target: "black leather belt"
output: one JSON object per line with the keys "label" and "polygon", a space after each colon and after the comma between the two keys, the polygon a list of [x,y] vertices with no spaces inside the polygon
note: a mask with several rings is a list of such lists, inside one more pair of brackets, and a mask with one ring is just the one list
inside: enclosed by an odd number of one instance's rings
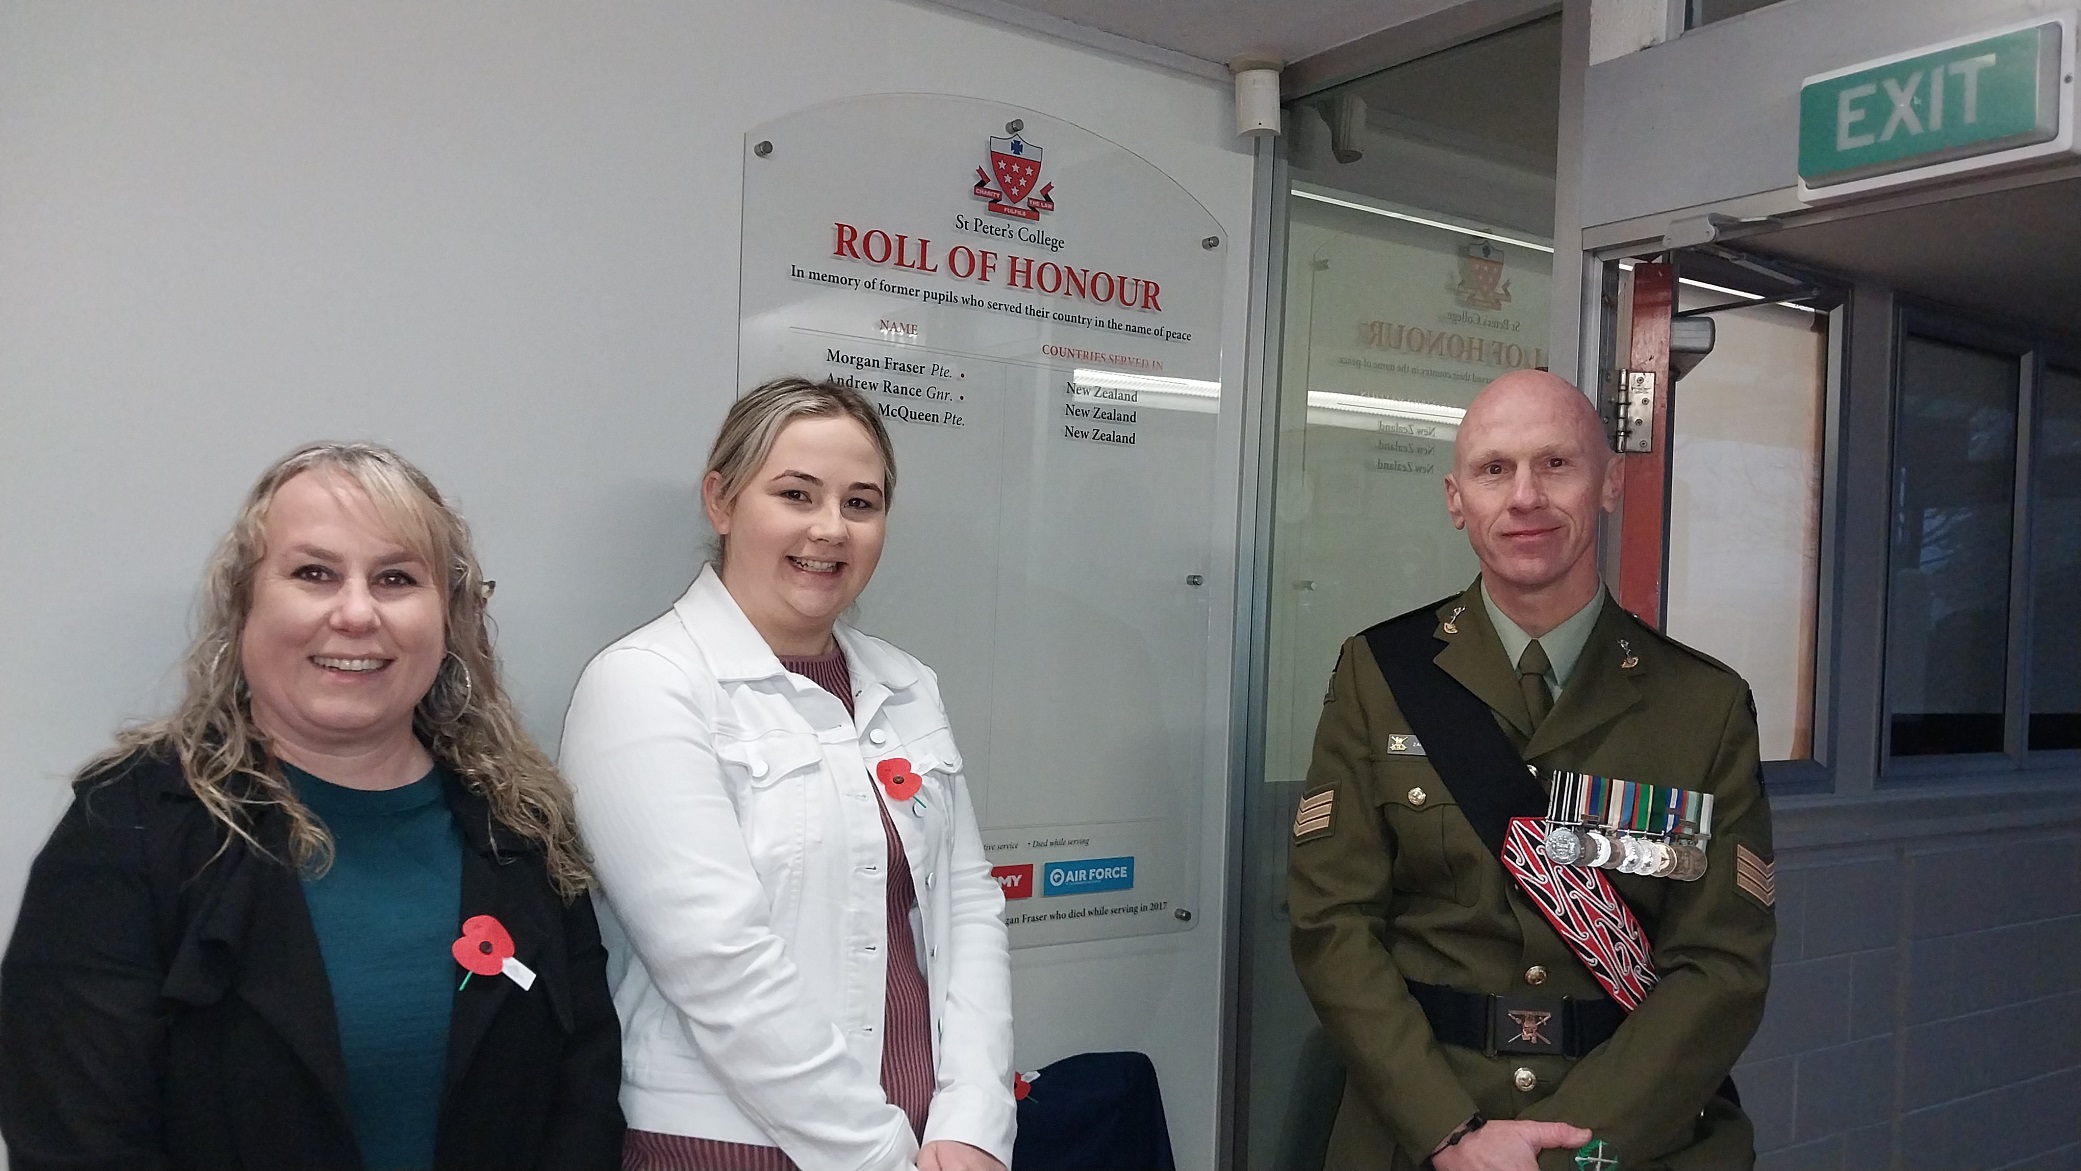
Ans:
{"label": "black leather belt", "polygon": [[1407,986],[1429,1021],[1435,1037],[1442,1043],[1480,1050],[1486,1054],[1551,1055],[1580,1058],[1611,1037],[1627,1015],[1613,1000],[1483,994],[1410,980]]}

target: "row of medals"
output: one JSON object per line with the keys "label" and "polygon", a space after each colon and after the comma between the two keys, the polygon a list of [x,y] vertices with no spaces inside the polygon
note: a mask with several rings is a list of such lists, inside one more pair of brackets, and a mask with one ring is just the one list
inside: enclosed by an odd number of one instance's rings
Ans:
{"label": "row of medals", "polygon": [[[1556,865],[1617,870],[1622,873],[1692,882],[1704,876],[1707,866],[1705,844],[1710,836],[1711,795],[1669,790],[1557,770],[1552,774],[1544,853]],[[1659,799],[1666,810],[1657,817],[1665,824],[1661,832],[1619,827],[1619,812],[1628,789],[1636,792],[1636,800]],[[1691,816],[1683,817],[1676,811],[1687,807]]]}
{"label": "row of medals", "polygon": [[1690,881],[1703,877],[1707,864],[1705,850],[1697,839],[1665,839],[1550,823],[1544,848],[1549,859],[1559,865],[1613,869],[1623,873]]}

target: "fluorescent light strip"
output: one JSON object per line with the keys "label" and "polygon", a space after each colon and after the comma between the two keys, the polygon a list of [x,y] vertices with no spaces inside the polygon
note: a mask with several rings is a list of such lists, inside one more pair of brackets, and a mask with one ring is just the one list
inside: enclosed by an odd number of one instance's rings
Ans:
{"label": "fluorescent light strip", "polygon": [[1219,399],[1221,387],[1218,382],[1136,374],[1081,368],[1073,370],[1073,380],[1079,384],[1123,390]]}
{"label": "fluorescent light strip", "polygon": [[1437,404],[1344,393],[1310,390],[1307,395],[1308,407],[1358,414],[1416,420],[1458,426],[1464,417],[1466,409]]}
{"label": "fluorescent light strip", "polygon": [[[1679,283],[1755,301],[1766,300],[1760,295],[1707,283],[1688,278],[1679,278]],[[1809,306],[1780,301],[1774,303],[1785,307],[1818,315],[1823,311]],[[1630,258],[1622,258],[1617,263],[1621,270],[1630,272],[1641,262]]]}
{"label": "fluorescent light strip", "polygon": [[1760,295],[1727,287],[1712,284],[1688,278],[1679,278],[1679,283],[1714,292],[1730,295],[1752,301],[1760,301],[1765,299]]}
{"label": "fluorescent light strip", "polygon": [[1381,216],[1462,235],[1470,235],[1552,254],[1553,247],[1528,240],[1506,236],[1489,231],[1391,210],[1369,204],[1359,203],[1319,194],[1296,187],[1290,190],[1295,197]]}
{"label": "fluorescent light strip", "polygon": [[[1761,295],[1745,291],[1707,283],[1688,278],[1680,278],[1678,283],[1709,291],[1733,296],[1754,302],[1760,302],[1768,300]],[[1813,314],[1817,314],[1821,311],[1813,307],[1782,301],[1771,302],[1780,306]],[[1740,306],[1730,306],[1726,308],[1735,308]]]}

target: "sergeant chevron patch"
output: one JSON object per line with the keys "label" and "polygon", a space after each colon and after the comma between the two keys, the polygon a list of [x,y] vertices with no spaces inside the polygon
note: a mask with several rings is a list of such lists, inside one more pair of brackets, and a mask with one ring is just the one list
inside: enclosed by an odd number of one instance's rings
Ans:
{"label": "sergeant chevron patch", "polygon": [[1320,791],[1304,798],[1296,812],[1292,830],[1294,842],[1298,843],[1329,835],[1331,831],[1336,790],[1332,788]]}
{"label": "sergeant chevron patch", "polygon": [[1735,883],[1739,889],[1765,908],[1773,907],[1775,899],[1774,861],[1766,861],[1743,844],[1736,843]]}

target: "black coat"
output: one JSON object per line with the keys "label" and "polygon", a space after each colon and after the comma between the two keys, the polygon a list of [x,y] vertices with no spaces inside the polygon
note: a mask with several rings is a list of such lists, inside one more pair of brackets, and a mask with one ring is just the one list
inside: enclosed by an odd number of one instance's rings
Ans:
{"label": "black coat", "polygon": [[[15,1171],[355,1171],[362,1166],[350,1121],[344,1064],[326,971],[296,872],[235,840],[217,856],[227,834],[189,789],[177,765],[139,759],[107,779],[79,783],[73,803],[34,863],[11,944],[0,964],[0,1127]],[[451,781],[446,795],[463,839],[461,918],[490,913],[506,927],[537,980],[528,992],[506,977],[472,978],[454,997],[435,1161],[441,1169],[617,1169],[621,1142],[619,1028],[605,979],[605,954],[589,899],[565,906],[551,887],[541,852],[492,823],[485,802]],[[285,818],[271,810],[259,818],[255,834],[276,858],[285,857]]]}

